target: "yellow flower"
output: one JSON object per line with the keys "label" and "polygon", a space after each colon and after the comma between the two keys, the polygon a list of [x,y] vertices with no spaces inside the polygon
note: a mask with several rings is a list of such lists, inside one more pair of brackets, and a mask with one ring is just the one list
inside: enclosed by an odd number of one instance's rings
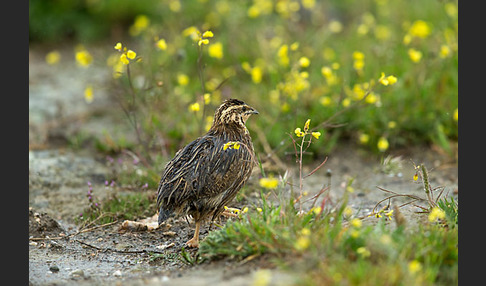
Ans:
{"label": "yellow flower", "polygon": [[343,211],[343,213],[346,217],[350,217],[353,213],[353,209],[350,207],[348,206],[347,205]]}
{"label": "yellow flower", "polygon": [[136,53],[134,51],[130,50],[128,50],[126,54],[127,54],[127,58],[132,60],[135,59],[136,55]]}
{"label": "yellow flower", "polygon": [[122,45],[119,41],[114,47],[114,49],[117,49],[115,50],[121,51],[122,47]]}
{"label": "yellow flower", "polygon": [[431,29],[430,25],[426,22],[422,20],[416,20],[412,25],[409,30],[409,34],[415,37],[424,38],[425,38],[431,33]]}
{"label": "yellow flower", "polygon": [[200,46],[204,44],[205,45],[209,44],[209,40],[207,39],[200,39],[198,42],[198,46]]}
{"label": "yellow flower", "polygon": [[364,133],[360,134],[359,138],[359,142],[362,144],[365,144],[369,142],[370,136],[368,134]]}
{"label": "yellow flower", "polygon": [[288,55],[288,45],[282,45],[279,49],[277,53],[278,57],[278,61],[281,66],[288,66],[290,61]]}
{"label": "yellow flower", "polygon": [[319,138],[321,135],[321,133],[319,132],[312,132],[312,136],[316,138],[316,139],[320,139]]}
{"label": "yellow flower", "polygon": [[396,83],[397,82],[397,78],[396,77],[392,75],[388,76],[385,76],[385,72],[384,74],[382,71],[380,79],[379,78],[378,82],[385,86],[392,85]]}
{"label": "yellow flower", "polygon": [[357,228],[361,228],[362,224],[362,221],[360,219],[356,218],[355,218],[351,220],[350,223],[353,227]]}
{"label": "yellow flower", "polygon": [[429,221],[432,222],[433,222],[439,219],[445,219],[445,212],[441,209],[437,207],[434,207],[430,212],[428,218]]}
{"label": "yellow flower", "polygon": [[300,128],[296,128],[294,131],[294,132],[297,136],[298,137],[302,137],[306,134],[300,130],[302,129]]}
{"label": "yellow flower", "polygon": [[262,78],[262,69],[259,67],[257,66],[251,69],[251,77],[253,82],[258,84],[259,83],[261,82]]}
{"label": "yellow flower", "polygon": [[83,49],[84,50],[77,51],[75,55],[75,58],[78,64],[83,67],[88,67],[91,63],[93,59],[91,55],[88,51]]}
{"label": "yellow flower", "polygon": [[247,207],[243,208],[244,209],[240,212],[243,214],[248,212],[250,210],[248,209],[250,208]]}
{"label": "yellow flower", "polygon": [[321,207],[317,206],[318,207],[314,207],[310,210],[316,215],[319,215],[321,213],[322,209]]}
{"label": "yellow flower", "polygon": [[211,99],[211,97],[210,93],[206,93],[203,95],[204,101],[204,102],[206,105],[210,103]]}
{"label": "yellow flower", "polygon": [[329,23],[329,31],[332,33],[338,33],[342,31],[343,27],[342,23],[336,20],[334,20]]}
{"label": "yellow flower", "polygon": [[315,0],[302,0],[302,6],[307,9],[312,9],[315,5]]}
{"label": "yellow flower", "polygon": [[93,102],[94,98],[93,97],[93,89],[91,85],[87,85],[84,91],[84,98],[86,102],[86,103],[90,104],[89,103]]}
{"label": "yellow flower", "polygon": [[370,252],[367,248],[363,247],[359,247],[356,251],[361,257],[365,258],[369,257],[371,253]]}
{"label": "yellow flower", "polygon": [[262,208],[258,207],[257,206],[256,210],[261,213],[263,211]]}
{"label": "yellow flower", "polygon": [[412,48],[408,50],[408,54],[410,59],[414,62],[417,63],[421,60],[422,56],[422,52]]}
{"label": "yellow flower", "polygon": [[179,12],[181,8],[181,4],[179,0],[170,0],[169,3],[169,9],[174,12]]}
{"label": "yellow flower", "polygon": [[332,102],[331,98],[327,96],[324,96],[320,98],[320,103],[324,106],[329,106],[333,103]]}
{"label": "yellow flower", "polygon": [[193,112],[196,112],[200,110],[200,106],[199,103],[195,102],[197,103],[194,103],[189,106],[189,110]]}
{"label": "yellow flower", "polygon": [[294,247],[298,250],[303,250],[307,249],[310,245],[310,239],[306,236],[302,236],[298,238],[294,245]]}
{"label": "yellow flower", "polygon": [[310,123],[311,119],[307,119],[307,121],[305,123],[304,127],[304,131],[307,132],[310,126]]}
{"label": "yellow flower", "polygon": [[56,50],[50,52],[46,55],[45,60],[49,65],[53,65],[57,64],[60,60],[61,56],[59,52]]}
{"label": "yellow flower", "polygon": [[457,107],[454,111],[453,115],[453,119],[456,121],[458,121],[458,109]]}
{"label": "yellow flower", "polygon": [[278,179],[271,177],[269,178],[261,178],[259,181],[259,185],[264,188],[269,189],[273,189],[277,187],[279,182]]}
{"label": "yellow flower", "polygon": [[137,15],[135,19],[133,24],[129,29],[129,34],[132,36],[136,36],[138,35],[148,27],[150,23],[150,19],[145,15]]}
{"label": "yellow flower", "polygon": [[227,150],[228,148],[230,149],[234,149],[238,150],[240,148],[240,144],[239,142],[229,141],[228,142],[224,144],[223,149],[223,150]]}
{"label": "yellow flower", "polygon": [[397,123],[394,121],[389,121],[388,124],[388,128],[393,129],[397,126]]}
{"label": "yellow flower", "polygon": [[199,32],[197,28],[193,26],[191,26],[183,30],[182,35],[186,37],[190,36],[194,41],[198,40],[199,38]]}
{"label": "yellow flower", "polygon": [[420,262],[416,260],[412,260],[408,265],[408,269],[411,274],[414,274],[418,272],[422,269],[422,266]]}
{"label": "yellow flower", "polygon": [[348,98],[344,98],[346,99],[343,99],[342,103],[343,107],[347,107],[351,104],[351,100]]}
{"label": "yellow flower", "polygon": [[215,58],[219,59],[223,58],[223,46],[221,42],[216,42],[209,46],[208,51],[209,56]]}
{"label": "yellow flower", "polygon": [[123,64],[128,65],[129,63],[129,59],[128,61],[126,53],[124,53],[120,56],[120,60]]}
{"label": "yellow flower", "polygon": [[309,236],[311,233],[311,231],[307,228],[303,228],[301,231],[301,235],[305,236]]}
{"label": "yellow flower", "polygon": [[439,56],[440,58],[444,58],[448,57],[451,53],[451,49],[447,45],[443,45],[440,47]]}
{"label": "yellow flower", "polygon": [[363,53],[359,51],[354,51],[352,55],[353,59],[356,60],[364,60],[365,57]]}
{"label": "yellow flower", "polygon": [[389,147],[389,143],[387,139],[384,137],[380,137],[378,141],[377,146],[379,151],[382,152],[386,151]]}
{"label": "yellow flower", "polygon": [[254,273],[253,280],[251,285],[256,286],[265,286],[269,285],[271,281],[272,275],[271,271],[267,269],[262,269],[258,270]]}
{"label": "yellow flower", "polygon": [[179,73],[177,76],[177,80],[179,85],[183,86],[188,85],[189,81],[189,77],[186,75],[182,73]]}
{"label": "yellow flower", "polygon": [[390,220],[392,220],[392,218],[394,210],[391,210],[387,212],[386,211],[385,216]]}
{"label": "yellow flower", "polygon": [[306,57],[302,57],[299,59],[299,63],[301,67],[305,68],[309,66],[310,64],[310,60]]}
{"label": "yellow flower", "polygon": [[414,174],[413,179],[415,181],[419,180],[418,179],[418,174],[416,174],[418,173]]}
{"label": "yellow flower", "polygon": [[209,31],[204,32],[202,35],[203,38],[212,38],[214,36],[213,32],[208,30]]}
{"label": "yellow flower", "polygon": [[161,39],[156,42],[156,47],[160,49],[161,50],[166,50],[167,48],[167,44],[165,40],[166,39]]}

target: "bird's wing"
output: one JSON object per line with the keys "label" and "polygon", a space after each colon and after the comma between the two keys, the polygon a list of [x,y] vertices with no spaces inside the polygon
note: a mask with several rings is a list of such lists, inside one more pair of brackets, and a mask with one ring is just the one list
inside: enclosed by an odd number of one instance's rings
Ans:
{"label": "bird's wing", "polygon": [[214,196],[225,189],[224,185],[228,185],[231,183],[226,181],[232,165],[241,155],[241,148],[237,150],[230,148],[224,150],[224,146],[225,142],[214,136],[204,136],[195,140],[179,151],[176,154],[166,167],[159,185],[157,203],[159,206],[164,199],[168,203],[179,205],[185,202]]}

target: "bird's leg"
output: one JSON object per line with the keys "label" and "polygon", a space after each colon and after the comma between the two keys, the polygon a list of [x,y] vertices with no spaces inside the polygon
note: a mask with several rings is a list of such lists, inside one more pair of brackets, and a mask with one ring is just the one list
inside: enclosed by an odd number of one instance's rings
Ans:
{"label": "bird's leg", "polygon": [[199,247],[199,236],[200,224],[201,222],[199,220],[197,223],[196,221],[196,226],[193,238],[186,242],[186,244],[188,247],[192,247],[197,248]]}

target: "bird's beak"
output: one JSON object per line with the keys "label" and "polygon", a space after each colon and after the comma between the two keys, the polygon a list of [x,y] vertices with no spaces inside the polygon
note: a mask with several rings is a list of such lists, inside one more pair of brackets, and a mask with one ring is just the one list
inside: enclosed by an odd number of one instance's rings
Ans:
{"label": "bird's beak", "polygon": [[252,114],[259,114],[259,113],[256,109],[251,109],[253,110],[249,112]]}

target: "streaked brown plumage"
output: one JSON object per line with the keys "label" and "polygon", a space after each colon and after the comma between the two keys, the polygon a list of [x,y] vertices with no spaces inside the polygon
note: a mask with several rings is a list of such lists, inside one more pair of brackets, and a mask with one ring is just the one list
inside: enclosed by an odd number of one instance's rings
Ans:
{"label": "streaked brown plumage", "polygon": [[[192,216],[196,224],[196,229],[193,238],[186,243],[188,247],[199,247],[199,230],[201,222],[211,216],[211,221],[224,211],[224,207],[230,203],[249,178],[255,162],[254,150],[250,135],[245,125],[246,120],[253,114],[259,114],[256,110],[242,101],[235,99],[228,99],[223,102],[215,112],[212,126],[206,134],[196,139],[177,152],[174,157],[167,165],[163,173],[158,188],[157,205],[159,212],[158,219],[159,225],[174,214]],[[238,142],[241,148],[224,148],[228,142]]]}

